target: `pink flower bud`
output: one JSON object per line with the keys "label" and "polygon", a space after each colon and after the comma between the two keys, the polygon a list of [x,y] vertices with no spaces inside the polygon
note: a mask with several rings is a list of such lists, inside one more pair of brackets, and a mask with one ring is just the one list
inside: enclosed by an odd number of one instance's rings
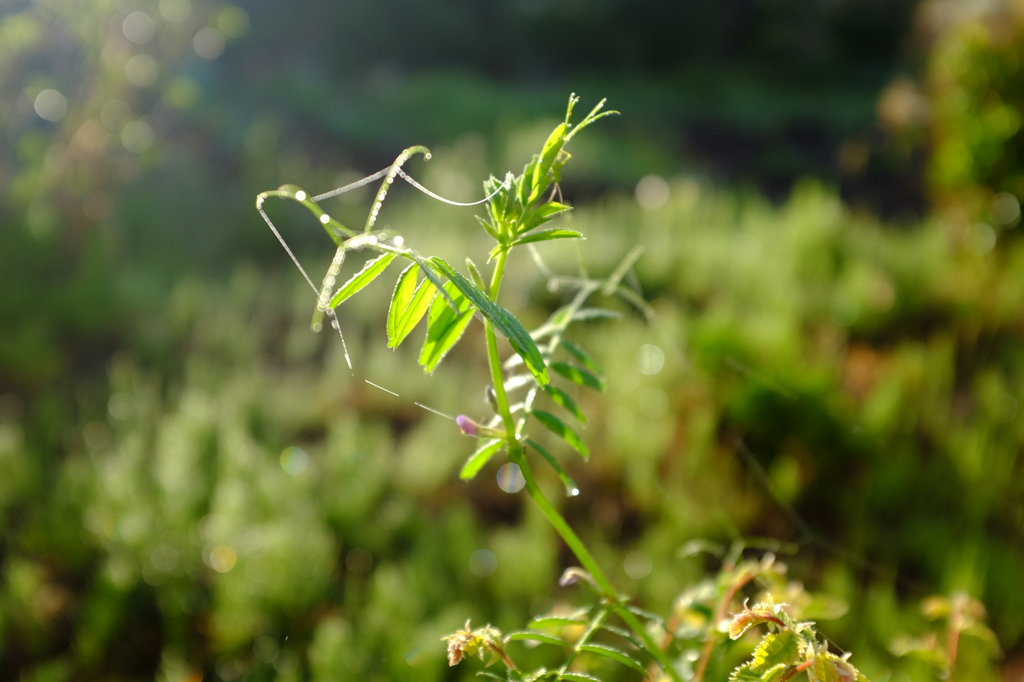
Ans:
{"label": "pink flower bud", "polygon": [[465,415],[459,415],[456,419],[457,424],[464,435],[473,436],[478,435],[478,425]]}

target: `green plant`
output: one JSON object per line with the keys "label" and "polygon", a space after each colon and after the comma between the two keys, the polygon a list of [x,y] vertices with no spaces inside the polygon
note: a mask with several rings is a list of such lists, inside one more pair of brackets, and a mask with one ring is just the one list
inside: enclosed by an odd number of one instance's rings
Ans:
{"label": "green plant", "polygon": [[[577,97],[571,96],[565,117],[520,175],[485,181],[487,216],[477,220],[495,243],[487,258],[493,264],[489,284],[473,261],[467,258],[468,277],[439,257],[418,254],[397,231],[373,229],[393,181],[401,177],[417,185],[401,168],[415,154],[431,155],[424,146],[405,149],[391,166],[355,184],[384,178],[361,233],[350,229],[325,212],[317,203],[348,188],[313,197],[292,184],[257,196],[257,209],[285,245],[263,208],[264,199],[274,196],[298,201],[316,216],[338,248],[319,288],[288,251],[318,297],[311,328],[320,332],[325,315],[340,332],[334,308],[378,278],[397,257],[411,262],[398,278],[387,317],[388,346],[398,347],[425,315],[429,319],[419,362],[429,374],[461,338],[477,312],[482,316],[491,381],[486,393],[494,415],[480,423],[463,414],[455,419],[463,433],[480,441],[460,472],[461,479],[471,480],[491,458],[503,451],[532,499],[582,565],[565,570],[560,585],[583,584],[593,593],[594,602],[569,614],[549,613],[531,621],[529,629],[503,634],[495,627],[466,628],[446,637],[450,666],[476,654],[489,665],[501,661],[504,674],[482,673],[509,682],[550,678],[582,681],[595,679],[576,665],[585,656],[607,659],[643,674],[659,673],[675,682],[703,679],[714,647],[723,640],[720,627],[741,590],[754,579],[767,589],[764,599],[733,617],[727,631],[731,640],[739,639],[751,626],[763,624],[768,628],[749,661],[736,666],[730,679],[785,681],[805,671],[812,681],[864,679],[846,659],[830,653],[810,622],[799,622],[773,599],[779,592],[802,598],[803,591],[777,579],[779,566],[770,552],[760,560],[738,562],[743,545],[734,546],[716,579],[684,595],[674,624],[638,607],[616,589],[584,543],[538,485],[527,453],[531,450],[556,471],[571,498],[579,489],[548,449],[530,435],[534,423],[548,430],[587,460],[590,451],[575,430],[557,415],[536,407],[542,395],[583,425],[587,419],[569,392],[552,384],[555,375],[582,388],[604,390],[603,370],[583,348],[563,338],[572,323],[616,315],[611,310],[586,306],[593,295],[618,296],[649,314],[641,294],[624,283],[641,251],[634,248],[606,278],[592,278],[583,267],[577,276],[553,276],[535,249],[534,243],[583,237],[579,232],[545,225],[571,208],[559,201],[562,169],[571,157],[564,147],[582,129],[613,112],[602,112],[603,100],[575,127],[570,122]],[[527,246],[548,279],[549,288],[575,291],[572,299],[532,332],[498,302],[507,259],[516,246]],[[568,653],[559,666],[521,670],[506,650],[510,641],[526,640],[563,647]],[[338,288],[334,287],[348,252],[366,249],[380,253]],[[498,345],[498,332],[507,339],[515,354],[503,362]],[[526,394],[517,404],[509,397],[517,392]],[[696,658],[690,645],[704,642]],[[699,627],[686,615],[701,614]]]}

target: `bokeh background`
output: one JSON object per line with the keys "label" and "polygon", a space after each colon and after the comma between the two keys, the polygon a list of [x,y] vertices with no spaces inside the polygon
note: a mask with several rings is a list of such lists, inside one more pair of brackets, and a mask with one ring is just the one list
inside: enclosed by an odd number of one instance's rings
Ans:
{"label": "bokeh background", "polygon": [[[485,374],[478,327],[432,377],[421,374],[412,349],[385,350],[384,317],[391,285],[382,281],[344,305],[340,315],[354,369],[348,370],[338,338],[308,331],[312,296],[252,206],[257,192],[290,182],[321,192],[380,169],[410,143],[431,146],[435,158],[410,166],[417,179],[453,200],[476,200],[484,177],[522,168],[561,116],[570,91],[581,94],[583,111],[603,96],[620,112],[575,139],[563,187],[592,273],[605,273],[635,243],[647,247],[636,273],[658,316],[651,322],[622,306],[623,319],[577,330],[610,375],[606,394],[580,397],[591,416],[589,466],[558,451],[583,492],[562,508],[621,586],[647,608],[667,616],[678,593],[719,566],[714,558],[685,551],[688,541],[760,536],[790,544],[790,576],[849,606],[821,628],[873,680],[931,680],[941,673],[928,659],[894,655],[900,636],[928,636],[921,599],[963,592],[981,600],[999,644],[964,636],[957,679],[1019,681],[1024,673],[1024,415],[1024,244],[1017,233],[1024,188],[1024,7],[1008,0],[689,0],[346,1],[4,0],[0,8],[0,678],[36,682],[75,680],[470,680],[472,667],[448,668],[440,638],[470,618],[507,629],[580,595],[555,583],[572,559],[524,497],[498,488],[495,462],[471,485],[456,474],[472,445],[447,421],[413,405],[483,416]],[[485,247],[471,210],[436,204],[407,187],[390,198],[383,218],[424,251],[455,259]],[[503,303],[536,323],[561,303],[526,258],[514,262]],[[307,212],[267,204],[292,246],[315,274],[330,261],[331,245]],[[359,225],[371,195],[357,191],[332,201],[331,213]],[[574,271],[576,251],[550,247],[551,267]]]}

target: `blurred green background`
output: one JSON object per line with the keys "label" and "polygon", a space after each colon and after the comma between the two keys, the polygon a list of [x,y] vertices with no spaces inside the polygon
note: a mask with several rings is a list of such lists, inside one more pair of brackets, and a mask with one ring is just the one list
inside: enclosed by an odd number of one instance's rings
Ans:
{"label": "blurred green background", "polygon": [[[431,378],[420,373],[413,349],[385,350],[384,316],[391,285],[382,280],[339,312],[355,370],[349,371],[337,338],[308,332],[314,299],[252,207],[256,193],[289,182],[321,192],[380,169],[410,143],[430,146],[435,159],[410,166],[417,179],[453,200],[479,199],[482,179],[522,167],[560,117],[571,91],[623,111],[575,139],[564,186],[592,273],[605,273],[636,242],[648,248],[637,274],[658,315],[651,325],[634,313],[576,331],[609,372],[609,391],[581,398],[593,421],[585,434],[594,454],[588,466],[558,451],[583,492],[562,508],[621,586],[652,611],[667,615],[677,594],[718,565],[680,550],[689,540],[765,536],[796,544],[789,575],[851,606],[821,629],[873,680],[937,680],[936,667],[891,653],[897,637],[928,632],[918,604],[928,595],[967,592],[983,601],[1002,653],[968,635],[962,640],[957,679],[1020,680],[1024,674],[1024,419],[1024,245],[1017,234],[1024,188],[1024,18],[1020,3],[889,0],[571,1],[191,2],[187,0],[5,0],[0,9],[0,678],[14,680],[470,680],[472,666],[448,669],[441,638],[469,618],[508,630],[579,595],[554,583],[572,558],[525,499],[498,489],[495,463],[469,485],[456,472],[472,446],[449,422],[412,404],[483,417],[486,374],[478,327]],[[386,205],[383,218],[426,252],[456,259],[486,247],[472,211],[433,203],[405,186]],[[525,257],[514,261],[503,303],[536,323],[561,302]],[[330,260],[330,244],[308,214],[294,206],[267,204],[293,247],[317,276]],[[361,190],[331,201],[331,213],[359,225],[371,195]],[[550,246],[550,265],[573,272],[577,252]]]}

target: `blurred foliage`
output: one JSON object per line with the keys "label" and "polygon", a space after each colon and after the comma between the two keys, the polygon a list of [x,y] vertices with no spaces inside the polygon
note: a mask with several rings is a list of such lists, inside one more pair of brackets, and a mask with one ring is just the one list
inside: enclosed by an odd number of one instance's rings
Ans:
{"label": "blurred foliage", "polygon": [[[996,680],[992,641],[972,634],[983,602],[1009,674],[1019,669],[1024,635],[1024,472],[1020,463],[1024,252],[1007,228],[1018,190],[1017,129],[980,123],[1019,114],[1017,20],[953,22],[937,35],[926,87],[901,89],[910,112],[929,112],[898,153],[935,146],[931,184],[937,205],[967,207],[894,230],[842,204],[832,191],[805,183],[776,207],[745,190],[716,190],[694,176],[709,171],[778,188],[807,171],[833,178],[836,142],[868,125],[913,10],[910,2],[760,2],[659,4],[657,22],[627,3],[471,3],[215,3],[45,0],[7,3],[0,12],[0,572],[0,678],[21,680],[452,679],[473,671],[447,668],[442,637],[471,619],[506,629],[548,609],[573,611],[575,594],[553,586],[570,558],[529,505],[487,483],[459,483],[455,473],[471,447],[452,424],[413,405],[414,400],[451,414],[471,408],[486,371],[471,342],[432,378],[420,374],[413,353],[384,349],[385,286],[345,304],[343,324],[356,372],[349,372],[336,338],[308,333],[309,296],[251,207],[255,192],[286,180],[325,190],[383,166],[409,143],[430,143],[436,158],[411,170],[419,180],[455,199],[476,198],[481,178],[520,167],[550,128],[569,89],[612,97],[626,115],[574,149],[582,181],[566,190],[582,200],[572,226],[588,233],[593,272],[604,273],[637,241],[648,247],[638,274],[659,315],[653,327],[635,318],[582,330],[609,373],[609,394],[577,398],[591,414],[592,465],[564,464],[582,490],[563,510],[621,585],[662,616],[703,609],[699,586],[722,565],[686,544],[698,537],[725,544],[740,535],[767,535],[799,547],[789,574],[850,609],[819,628],[871,679],[933,679],[949,655],[949,632],[960,631],[957,679]],[[476,227],[471,214],[396,194],[384,216],[456,263]],[[281,207],[274,215],[303,259],[326,267],[330,247],[308,217]],[[536,323],[563,299],[541,287],[525,260],[510,273],[506,294],[532,300]],[[742,639],[726,658],[711,661],[708,679],[719,679],[754,646]],[[335,199],[338,216],[364,217],[367,193]],[[851,137],[838,159],[853,169],[865,154]],[[571,272],[576,253],[551,247],[553,266]],[[949,595],[946,610],[918,606],[931,594]],[[364,383],[367,379],[402,394],[397,399]]]}

